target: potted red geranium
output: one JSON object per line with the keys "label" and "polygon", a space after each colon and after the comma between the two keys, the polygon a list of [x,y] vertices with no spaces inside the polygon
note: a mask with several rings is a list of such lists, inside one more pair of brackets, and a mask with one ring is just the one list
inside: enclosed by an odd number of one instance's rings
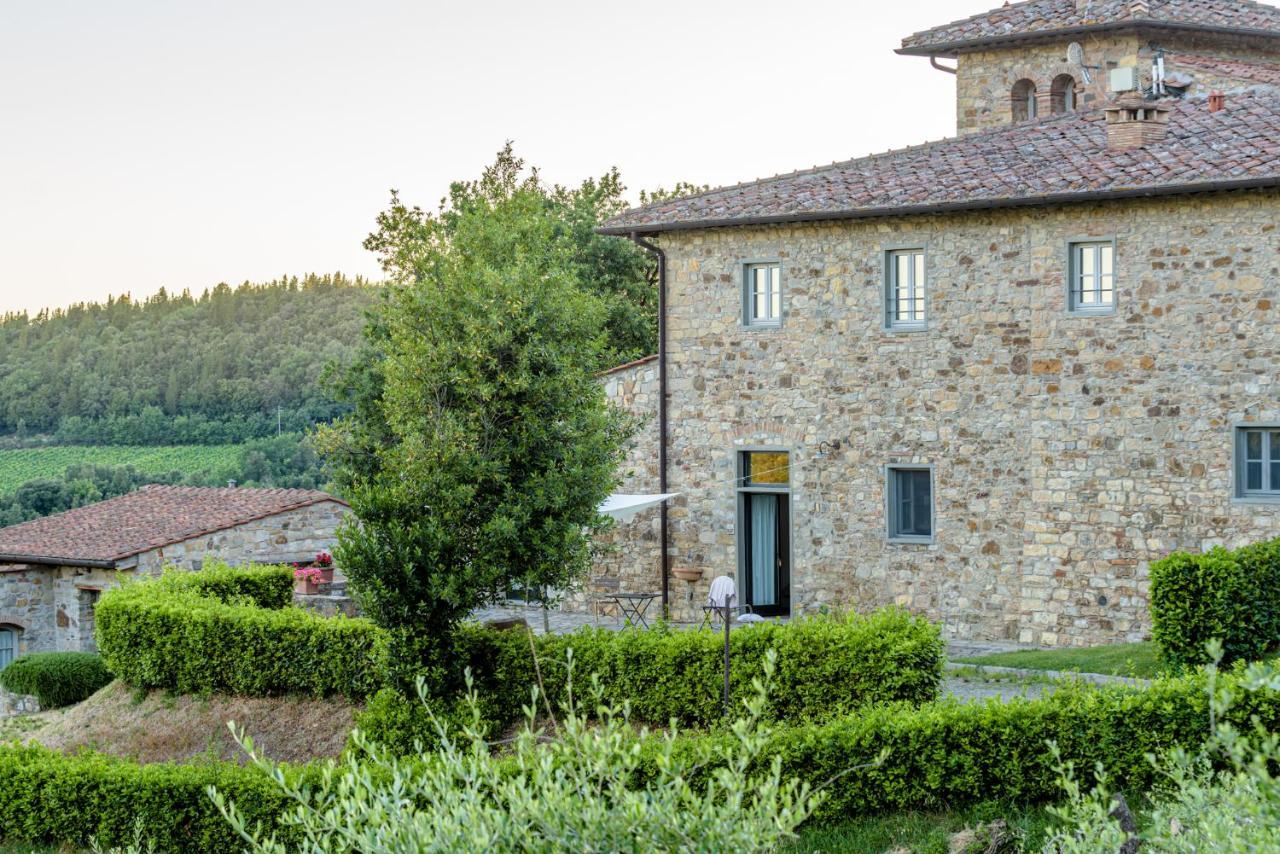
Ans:
{"label": "potted red geranium", "polygon": [[314,567],[310,567],[295,563],[294,568],[294,589],[297,594],[314,595],[320,593],[320,585],[322,578],[321,569]]}
{"label": "potted red geranium", "polygon": [[322,583],[332,583],[334,579],[334,564],[332,555],[326,551],[322,551],[317,554],[312,562],[311,566],[319,570]]}

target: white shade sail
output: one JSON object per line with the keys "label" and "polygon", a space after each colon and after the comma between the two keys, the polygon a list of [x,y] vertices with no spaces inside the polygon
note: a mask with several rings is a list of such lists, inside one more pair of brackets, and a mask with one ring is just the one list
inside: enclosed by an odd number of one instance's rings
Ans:
{"label": "white shade sail", "polygon": [[641,511],[656,506],[669,499],[679,495],[679,493],[669,493],[665,494],[645,494],[641,495],[627,494],[613,494],[599,505],[598,511],[603,515],[609,516],[621,522],[628,521]]}

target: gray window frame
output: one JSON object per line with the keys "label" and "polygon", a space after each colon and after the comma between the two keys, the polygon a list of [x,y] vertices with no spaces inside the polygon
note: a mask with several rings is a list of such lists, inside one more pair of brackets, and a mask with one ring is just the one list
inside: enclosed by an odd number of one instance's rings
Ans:
{"label": "gray window frame", "polygon": [[[885,482],[885,529],[887,542],[893,543],[930,545],[936,543],[938,519],[935,464],[922,463],[895,463],[884,466]],[[930,503],[930,532],[928,536],[900,534],[896,532],[898,527],[896,513],[897,498],[896,473],[906,471],[927,471],[929,475]]]}
{"label": "gray window frame", "polygon": [[[740,263],[741,275],[741,325],[746,328],[759,329],[776,329],[782,327],[782,320],[785,314],[784,283],[783,264],[777,260],[747,260]],[[776,318],[760,319],[754,317],[753,270],[767,267],[777,268],[778,313]]]}
{"label": "gray window frame", "polygon": [[[1268,452],[1271,444],[1270,434],[1280,432],[1280,423],[1242,423],[1233,426],[1232,449],[1233,502],[1244,504],[1280,504],[1280,483],[1272,483],[1270,476],[1270,465],[1272,461]],[[1251,432],[1261,432],[1264,438],[1262,463],[1264,489],[1251,491],[1246,488],[1247,466],[1247,435]],[[1269,485],[1270,489],[1264,488]]]}
{"label": "gray window frame", "polygon": [[[888,332],[919,332],[928,330],[931,313],[931,288],[930,284],[932,277],[929,252],[927,243],[908,243],[882,247],[882,319],[883,329]],[[922,256],[924,271],[923,298],[923,317],[919,320],[902,321],[895,318],[897,305],[896,295],[897,287],[895,258],[905,253],[918,254]],[[911,265],[912,270],[914,275],[915,265]]]}
{"label": "gray window frame", "polygon": [[[780,494],[788,499],[788,518],[789,532],[786,551],[790,580],[792,585],[789,597],[790,613],[795,614],[796,604],[794,592],[796,524],[795,511],[796,506],[795,479],[794,475],[797,458],[796,449],[785,445],[751,444],[732,446],[734,472],[735,512],[736,569],[735,580],[740,597],[745,597],[748,546],[743,533],[746,529],[747,494]],[[764,484],[750,485],[744,484],[747,477],[745,462],[748,454],[757,452],[770,453],[786,453],[788,457],[788,484]]]}
{"label": "gray window frame", "polygon": [[21,628],[9,624],[0,624],[0,635],[8,635],[11,643],[9,661],[4,661],[0,660],[0,670],[2,670],[10,664],[19,656],[20,642],[20,636]]}
{"label": "gray window frame", "polygon": [[[1068,314],[1087,317],[1107,316],[1116,314],[1119,301],[1119,256],[1116,239],[1112,237],[1079,237],[1070,239],[1066,243],[1066,302]],[[1111,301],[1109,305],[1091,305],[1087,306],[1077,303],[1076,280],[1081,273],[1077,260],[1077,250],[1085,246],[1109,246],[1112,254],[1112,278]]]}

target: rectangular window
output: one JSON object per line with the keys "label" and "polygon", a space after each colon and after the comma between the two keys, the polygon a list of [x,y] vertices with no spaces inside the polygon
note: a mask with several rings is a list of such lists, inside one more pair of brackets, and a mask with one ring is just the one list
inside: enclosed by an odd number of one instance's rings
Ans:
{"label": "rectangular window", "polygon": [[781,324],[782,303],[780,265],[776,263],[746,264],[744,280],[744,324],[750,326],[775,326]]}
{"label": "rectangular window", "polygon": [[1237,496],[1243,498],[1271,498],[1280,499],[1280,427],[1263,427],[1259,428],[1242,428],[1237,431],[1237,447],[1236,451],[1237,469]]}
{"label": "rectangular window", "polygon": [[0,669],[4,669],[8,664],[12,662],[16,654],[17,648],[16,633],[13,629],[0,628]]}
{"label": "rectangular window", "polygon": [[1069,310],[1073,313],[1111,313],[1115,307],[1114,242],[1106,241],[1072,243],[1070,247],[1069,268]]}
{"label": "rectangular window", "polygon": [[742,453],[742,486],[785,486],[789,484],[789,454],[784,451],[775,452],[769,451],[751,451]]}
{"label": "rectangular window", "polygon": [[926,322],[926,278],[925,251],[921,249],[905,249],[886,252],[886,327],[890,329],[923,329]]}
{"label": "rectangular window", "polygon": [[932,470],[928,468],[908,467],[891,467],[888,471],[887,495],[888,539],[909,542],[927,542],[933,539],[933,527]]}

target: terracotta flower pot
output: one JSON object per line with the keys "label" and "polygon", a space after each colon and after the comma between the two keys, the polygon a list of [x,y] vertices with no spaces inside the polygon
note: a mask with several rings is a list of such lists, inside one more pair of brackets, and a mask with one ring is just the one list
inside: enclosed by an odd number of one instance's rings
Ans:
{"label": "terracotta flower pot", "polygon": [[307,578],[295,578],[294,589],[295,593],[306,595],[315,595],[319,593],[319,584]]}
{"label": "terracotta flower pot", "polygon": [[335,570],[333,566],[327,567],[315,567],[320,573],[319,583],[328,584],[332,583],[334,579],[334,574]]}
{"label": "terracotta flower pot", "polygon": [[701,568],[694,568],[684,567],[682,568],[676,568],[672,570],[672,574],[678,579],[691,583],[696,582],[702,577],[703,571]]}

